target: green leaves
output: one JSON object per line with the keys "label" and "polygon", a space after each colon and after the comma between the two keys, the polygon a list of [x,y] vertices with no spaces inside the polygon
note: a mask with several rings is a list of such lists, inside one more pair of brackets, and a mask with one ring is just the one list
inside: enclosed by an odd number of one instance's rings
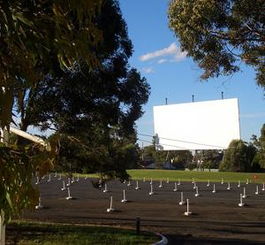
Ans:
{"label": "green leaves", "polygon": [[245,142],[241,140],[232,140],[225,152],[224,155],[223,160],[219,168],[222,171],[243,172],[251,172],[252,168],[252,162],[256,153],[256,149],[251,144],[249,145]]}
{"label": "green leaves", "polygon": [[265,56],[264,47],[265,27],[264,29],[265,17],[265,2],[262,0],[243,0],[239,1],[221,0],[171,0],[168,13],[169,19],[169,25],[179,39],[182,49],[188,52],[188,55],[194,59],[204,71],[201,77],[203,79],[221,75],[229,75],[239,70],[240,61],[244,61],[245,63],[254,67],[257,72],[256,80],[260,86],[264,86],[265,82],[264,77]]}
{"label": "green leaves", "polygon": [[261,168],[265,169],[265,124],[263,124],[263,125],[260,132],[261,133],[259,138],[256,142],[256,146],[258,151],[257,154],[257,159],[256,159]]}
{"label": "green leaves", "polygon": [[5,222],[8,222],[10,218],[19,214],[25,208],[33,207],[37,204],[38,198],[38,191],[32,184],[32,174],[37,172],[41,175],[45,174],[54,167],[49,163],[54,157],[51,152],[47,152],[42,146],[33,145],[29,145],[23,148],[19,148],[14,145],[7,147],[1,143],[0,148],[0,210],[5,213]]}
{"label": "green leaves", "polygon": [[[32,186],[32,173],[38,172],[40,176],[52,169],[57,161],[66,169],[81,169],[87,165],[89,170],[98,171],[105,176],[127,178],[126,167],[131,166],[138,160],[135,131],[135,122],[142,114],[142,105],[147,102],[150,88],[145,79],[134,69],[129,69],[128,60],[132,53],[132,44],[128,37],[126,24],[123,20],[117,0],[94,0],[20,1],[16,0],[0,2],[0,32],[0,88],[5,87],[0,92],[0,126],[4,127],[10,124],[12,108],[16,108],[21,116],[21,122],[19,126],[25,131],[29,125],[39,126],[43,130],[53,127],[58,132],[49,139],[52,151],[48,152],[40,146],[32,145],[25,145],[25,141],[17,139],[18,144],[7,147],[0,146],[0,208],[5,211],[7,219],[13,214],[18,214],[25,208],[36,204],[38,191]],[[61,144],[60,151],[56,146],[58,142]]]}
{"label": "green leaves", "polygon": [[34,87],[47,73],[53,73],[60,66],[63,71],[71,68],[75,62],[81,59],[92,69],[99,66],[94,50],[102,39],[102,35],[101,31],[96,25],[94,20],[96,16],[100,11],[103,0],[95,0],[65,1],[61,0],[55,1],[25,1],[16,0],[14,1],[1,1],[0,7],[0,88],[5,87],[6,94],[0,93],[0,127],[8,126],[11,120],[11,111],[17,90]]}

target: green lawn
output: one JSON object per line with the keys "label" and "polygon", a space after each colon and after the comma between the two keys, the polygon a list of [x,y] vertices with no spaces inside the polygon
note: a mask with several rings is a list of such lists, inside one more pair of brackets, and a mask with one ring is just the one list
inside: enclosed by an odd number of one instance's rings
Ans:
{"label": "green lawn", "polygon": [[[128,174],[130,175],[132,179],[137,179],[141,180],[145,177],[147,181],[151,179],[156,180],[166,180],[167,178],[171,181],[178,181],[179,178],[182,181],[190,181],[194,178],[198,182],[205,182],[209,180],[211,182],[220,182],[222,178],[226,181],[233,182],[238,182],[239,180],[242,182],[246,182],[247,179],[253,183],[261,183],[265,182],[265,173],[249,173],[227,172],[207,172],[176,170],[167,170],[151,169],[153,170],[147,169],[133,169],[131,170],[127,170]],[[91,174],[87,175],[82,175],[89,177],[96,178],[99,176],[96,174]]]}
{"label": "green lawn", "polygon": [[142,232],[141,235],[136,235],[136,232],[132,230],[119,229],[115,228],[105,227],[80,226],[74,225],[50,224],[37,223],[19,222],[13,222],[6,227],[10,230],[7,233],[7,244],[30,245],[71,245],[76,244],[80,245],[95,244],[109,244],[126,245],[151,244],[155,242],[159,241],[160,238],[152,233]]}
{"label": "green lawn", "polygon": [[247,173],[225,172],[206,172],[188,171],[166,170],[154,170],[138,169],[133,170],[127,170],[128,174],[134,179],[144,179],[142,178],[157,180],[163,179],[166,180],[167,178],[171,181],[178,181],[179,178],[182,181],[190,181],[194,178],[196,181],[201,182],[209,180],[212,182],[219,182],[223,177],[224,181],[236,182],[240,181],[245,182],[247,178],[253,182],[258,182],[260,183],[265,182],[265,173]]}

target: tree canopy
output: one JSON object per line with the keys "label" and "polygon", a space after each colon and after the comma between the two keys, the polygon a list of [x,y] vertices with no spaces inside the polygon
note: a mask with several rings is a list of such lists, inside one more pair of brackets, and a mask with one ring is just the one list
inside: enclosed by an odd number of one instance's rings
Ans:
{"label": "tree canopy", "polygon": [[101,8],[102,0],[69,0],[65,1],[61,0],[55,1],[43,0],[17,0],[13,1],[8,0],[0,2],[0,128],[8,127],[12,119],[12,110],[15,97],[20,101],[23,96],[21,89],[35,87],[39,80],[43,79],[46,74],[50,74],[59,69],[69,69],[77,60],[81,59],[90,67],[94,67],[98,64],[95,55],[94,48],[102,39],[102,33],[99,28],[95,25],[95,19]]}
{"label": "tree canopy", "polygon": [[253,135],[252,138],[252,142],[253,146],[257,149],[257,152],[255,157],[254,162],[253,164],[257,164],[256,165],[259,170],[260,168],[265,169],[265,125],[264,123],[260,131],[261,134],[259,138],[256,137],[258,136]]}
{"label": "tree canopy", "polygon": [[188,55],[194,59],[204,71],[200,78],[205,79],[221,75],[229,75],[239,70],[241,61],[253,67],[256,72],[256,80],[259,85],[265,87],[265,0],[171,0],[168,13],[170,27],[175,33],[179,40],[182,50],[187,51]]}
{"label": "tree canopy", "polygon": [[[87,164],[89,170],[110,172],[110,168],[119,175],[124,174],[127,165],[124,157],[123,165],[118,163],[116,154],[123,156],[132,151],[137,152],[136,148],[130,145],[136,143],[135,128],[135,121],[143,114],[142,105],[147,102],[149,95],[149,85],[136,69],[128,66],[128,60],[132,53],[132,43],[128,37],[126,24],[122,17],[119,7],[118,1],[105,1],[100,12],[95,19],[95,26],[102,31],[102,41],[94,48],[95,56],[99,66],[92,69],[81,59],[77,60],[70,70],[59,70],[48,74],[33,87],[24,89],[21,101],[16,100],[15,107],[21,116],[20,128],[25,131],[30,125],[38,127],[42,130],[54,129],[57,136],[62,135],[63,142],[60,156],[64,158],[64,166],[76,159],[75,163],[81,165]],[[136,159],[133,153],[131,159]]]}
{"label": "tree canopy", "polygon": [[[26,141],[18,140],[7,145],[0,144],[0,164],[6,164],[5,172],[1,172],[0,190],[3,194],[0,199],[1,217],[5,210],[5,221],[12,213],[17,212],[36,201],[36,190],[31,186],[32,174],[37,170],[41,176],[53,167],[53,161],[70,161],[74,158],[78,164],[87,164],[93,170],[103,171],[107,174],[125,178],[125,167],[137,160],[136,148],[135,121],[143,114],[142,105],[146,103],[149,95],[149,85],[136,69],[132,68],[128,65],[128,60],[132,53],[132,44],[128,37],[126,24],[122,17],[117,0],[53,1],[0,1],[0,40],[1,44],[0,53],[0,127],[8,127],[12,117],[12,111],[16,110],[16,114],[21,120],[19,127],[25,132],[30,125],[37,126],[42,130],[55,129],[55,133],[48,139],[52,144],[52,151],[48,152]],[[24,184],[22,192],[17,191]],[[12,175],[15,170],[16,174]]]}
{"label": "tree canopy", "polygon": [[[36,87],[41,80],[48,74],[52,74],[59,71],[69,70],[77,60],[81,59],[90,68],[99,66],[94,53],[94,48],[102,39],[102,32],[95,24],[95,18],[101,10],[102,0],[84,0],[76,1],[72,0],[64,1],[17,0],[11,1],[0,1],[0,129],[9,128],[13,115],[14,101],[20,106],[25,96],[24,92]],[[0,144],[0,184],[1,196],[0,200],[1,230],[3,219],[6,223],[12,214],[17,214],[24,208],[34,204],[37,200],[37,189],[32,186],[32,174],[37,170],[41,175],[51,169],[56,151],[55,143],[50,152],[40,146],[28,142],[21,146],[7,140],[6,142]],[[3,141],[2,129],[1,131],[0,142]]]}
{"label": "tree canopy", "polygon": [[256,149],[252,144],[248,144],[245,142],[241,140],[232,140],[228,147],[225,151],[223,159],[219,167],[221,171],[244,172],[251,172],[252,170],[252,164],[256,153]]}

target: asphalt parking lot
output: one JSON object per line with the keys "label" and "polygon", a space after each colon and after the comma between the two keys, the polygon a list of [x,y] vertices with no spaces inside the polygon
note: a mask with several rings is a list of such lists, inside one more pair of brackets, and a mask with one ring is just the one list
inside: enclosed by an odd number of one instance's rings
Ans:
{"label": "asphalt parking lot", "polygon": [[[25,211],[22,217],[23,219],[53,222],[81,224],[113,225],[119,227],[127,227],[134,228],[136,217],[140,217],[141,223],[141,229],[167,234],[171,238],[175,236],[196,239],[236,239],[233,241],[250,241],[256,243],[265,243],[265,191],[261,191],[263,185],[259,185],[259,195],[255,194],[256,188],[256,184],[252,183],[247,185],[244,183],[238,188],[236,183],[231,184],[231,190],[227,190],[227,183],[215,183],[216,189],[216,193],[212,193],[213,187],[213,182],[208,187],[206,183],[197,183],[200,196],[195,198],[195,191],[191,182],[182,182],[177,191],[173,191],[175,186],[174,182],[167,183],[163,180],[163,187],[159,188],[159,181],[153,181],[153,189],[155,194],[150,197],[150,181],[139,181],[140,190],[135,190],[136,185],[136,181],[131,181],[131,186],[128,186],[128,182],[124,183],[117,181],[108,182],[107,185],[109,192],[103,193],[104,186],[100,189],[95,188],[92,184],[91,179],[80,178],[79,182],[73,183],[70,187],[72,200],[66,200],[67,194],[67,190],[62,192],[62,182],[52,176],[51,182],[47,183],[47,179],[41,181],[39,185],[42,201],[43,209]],[[186,205],[180,206],[180,192],[183,192],[184,200],[189,199],[191,215],[185,217]],[[243,200],[245,207],[238,207],[240,193],[244,192],[242,191],[245,186],[248,197]],[[110,196],[113,196],[113,207],[116,211],[109,213],[105,210],[109,208]],[[127,203],[121,203],[123,196],[122,190],[126,190],[126,195]]]}

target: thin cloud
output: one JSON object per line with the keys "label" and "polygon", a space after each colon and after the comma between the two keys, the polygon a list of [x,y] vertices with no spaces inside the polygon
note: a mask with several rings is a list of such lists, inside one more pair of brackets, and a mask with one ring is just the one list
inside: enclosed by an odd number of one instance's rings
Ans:
{"label": "thin cloud", "polygon": [[150,73],[154,73],[154,71],[152,67],[146,67],[142,69],[143,72],[149,74]]}
{"label": "thin cloud", "polygon": [[[180,48],[177,46],[175,42],[163,49],[158,50],[153,52],[142,55],[139,59],[142,61],[146,61],[157,58],[167,56],[171,58],[170,61],[177,62],[182,60],[186,57],[187,53],[186,52],[182,52]],[[157,62],[160,64],[163,63],[167,61],[166,59],[161,59]]]}
{"label": "thin cloud", "polygon": [[160,59],[160,61],[159,59],[157,63],[160,64],[164,63],[168,61],[167,59]]}

